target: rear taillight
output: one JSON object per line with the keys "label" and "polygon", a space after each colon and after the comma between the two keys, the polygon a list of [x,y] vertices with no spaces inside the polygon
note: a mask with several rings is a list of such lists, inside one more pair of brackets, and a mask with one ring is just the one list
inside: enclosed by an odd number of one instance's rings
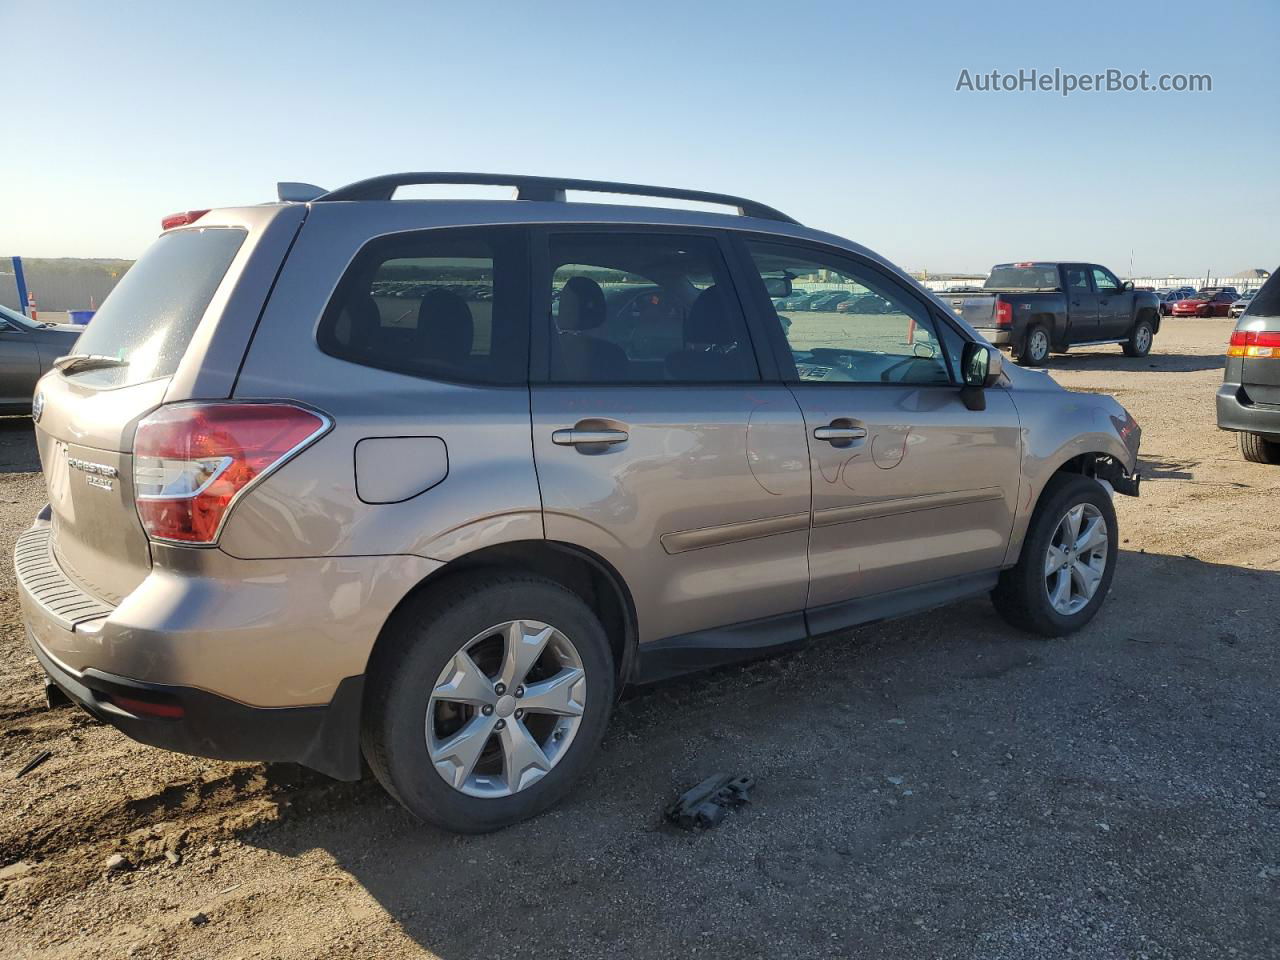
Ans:
{"label": "rear taillight", "polygon": [[1226,356],[1233,357],[1260,358],[1280,358],[1280,332],[1264,331],[1249,331],[1237,330],[1232,333]]}
{"label": "rear taillight", "polygon": [[189,225],[195,222],[209,212],[209,209],[174,213],[162,218],[162,229],[167,230],[176,227]]}
{"label": "rear taillight", "polygon": [[997,299],[995,305],[995,323],[997,327],[1013,326],[1013,307],[1011,303]]}
{"label": "rear taillight", "polygon": [[332,422],[319,413],[285,402],[245,403],[186,403],[161,407],[140,422],[134,443],[134,480],[136,505],[144,528],[151,539],[197,545],[215,544],[225,519],[236,500],[253,485],[324,434]]}

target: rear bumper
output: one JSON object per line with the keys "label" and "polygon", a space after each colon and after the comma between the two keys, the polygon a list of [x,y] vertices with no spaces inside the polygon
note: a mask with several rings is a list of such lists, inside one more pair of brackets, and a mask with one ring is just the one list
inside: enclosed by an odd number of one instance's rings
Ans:
{"label": "rear bumper", "polygon": [[1011,346],[1014,338],[1012,330],[1001,328],[975,328],[990,344],[997,346]]}
{"label": "rear bumper", "polygon": [[293,708],[256,708],[195,688],[142,682],[92,669],[76,672],[55,660],[28,632],[28,639],[36,658],[48,677],[67,697],[98,719],[113,726],[138,742],[190,755],[228,760],[295,762],[342,780],[360,779],[361,767],[358,733],[364,678],[360,676],[343,679],[328,706]]}
{"label": "rear bumper", "polygon": [[[61,565],[48,521],[40,520],[17,540],[13,557],[23,618],[36,657],[54,684],[88,711],[142,742],[188,753],[224,759],[297,762],[343,779],[360,775],[358,739],[362,679],[371,650],[388,616],[408,592],[442,564],[415,557],[353,557],[241,560],[215,549],[154,548],[158,565],[115,607],[89,594]],[[121,700],[140,702],[141,710],[121,706]],[[168,708],[155,715],[154,703]]]}
{"label": "rear bumper", "polygon": [[1262,434],[1268,438],[1280,440],[1280,405],[1247,402],[1240,383],[1224,382],[1216,394],[1217,423],[1220,429]]}

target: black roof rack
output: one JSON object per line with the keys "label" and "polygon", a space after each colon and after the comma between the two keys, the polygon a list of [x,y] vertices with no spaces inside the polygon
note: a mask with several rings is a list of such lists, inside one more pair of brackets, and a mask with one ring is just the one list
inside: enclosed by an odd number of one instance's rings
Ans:
{"label": "black roof rack", "polygon": [[317,201],[367,201],[390,200],[398,187],[425,184],[459,184],[513,186],[516,190],[518,200],[545,201],[565,201],[565,191],[571,190],[665,198],[725,205],[737,208],[740,215],[797,224],[794,219],[767,205],[736,196],[700,191],[603,181],[534,176],[454,172],[412,172],[378,176],[343,186],[317,197]]}

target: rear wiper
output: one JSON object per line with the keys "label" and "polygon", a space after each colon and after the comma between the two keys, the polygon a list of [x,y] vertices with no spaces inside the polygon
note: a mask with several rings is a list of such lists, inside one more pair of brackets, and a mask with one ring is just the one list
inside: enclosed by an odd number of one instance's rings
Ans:
{"label": "rear wiper", "polygon": [[71,354],[54,359],[53,367],[65,373],[82,370],[122,366],[128,366],[128,361],[108,355],[90,354]]}

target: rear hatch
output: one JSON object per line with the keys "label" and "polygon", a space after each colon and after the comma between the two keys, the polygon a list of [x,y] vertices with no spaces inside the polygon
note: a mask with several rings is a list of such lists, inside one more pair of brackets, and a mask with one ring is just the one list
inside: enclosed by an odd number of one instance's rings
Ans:
{"label": "rear hatch", "polygon": [[1280,405],[1280,281],[1280,271],[1271,276],[1250,303],[1249,307],[1237,322],[1236,330],[1247,334],[1240,380],[1250,402]]}
{"label": "rear hatch", "polygon": [[134,502],[132,443],[137,422],[159,405],[192,398],[227,398],[270,287],[306,211],[301,206],[273,206],[215,211],[198,215],[194,225],[165,231],[119,282],[74,346],[74,358],[64,360],[38,383],[34,414],[37,442],[50,503],[54,554],[63,572],[90,594],[115,606],[144,579],[151,567],[151,550]]}

